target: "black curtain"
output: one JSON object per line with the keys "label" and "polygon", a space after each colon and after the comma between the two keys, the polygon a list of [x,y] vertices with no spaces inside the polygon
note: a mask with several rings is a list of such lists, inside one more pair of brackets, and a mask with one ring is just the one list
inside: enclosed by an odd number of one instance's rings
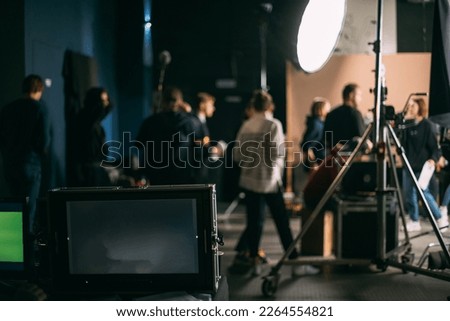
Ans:
{"label": "black curtain", "polygon": [[[450,13],[449,9],[450,5],[448,0],[436,0],[435,6],[433,32],[432,45],[431,71],[430,84],[430,91],[429,110],[430,116],[445,114],[450,113],[450,85],[449,81],[450,75]],[[448,124],[442,124],[446,127],[450,127],[450,117],[444,117],[448,120]]]}
{"label": "black curtain", "polygon": [[75,117],[83,106],[83,100],[86,93],[89,88],[94,86],[98,86],[97,68],[97,64],[94,58],[68,50],[65,53],[63,69],[65,104],[66,138],[66,174],[67,186],[72,186],[76,180],[76,173],[74,163],[74,151],[73,147],[76,146],[75,141],[80,138],[74,136],[74,125]]}

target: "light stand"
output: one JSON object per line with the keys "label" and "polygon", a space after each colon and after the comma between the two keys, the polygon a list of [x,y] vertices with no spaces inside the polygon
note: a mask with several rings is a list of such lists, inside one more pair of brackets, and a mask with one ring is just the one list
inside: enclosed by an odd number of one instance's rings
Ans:
{"label": "light stand", "polygon": [[265,91],[268,91],[269,89],[267,81],[267,32],[269,15],[272,11],[272,3],[261,3],[259,9],[260,10],[259,17],[259,29],[260,51],[260,88]]}
{"label": "light stand", "polygon": [[156,105],[154,109],[155,113],[160,112],[161,110],[163,86],[163,84],[165,76],[165,72],[168,65],[171,61],[171,55],[169,51],[165,50],[159,54],[159,60],[161,64],[161,67],[158,82],[157,90],[155,94],[156,98]]}
{"label": "light stand", "polygon": [[[402,157],[403,165],[407,170],[418,192],[432,226],[441,246],[445,257],[450,263],[450,255],[427,201],[422,190],[419,186],[418,182],[397,136],[386,118],[384,101],[386,90],[384,86],[384,79],[381,72],[381,47],[383,0],[378,0],[378,12],[377,39],[373,44],[376,55],[375,82],[375,88],[374,121],[367,128],[357,145],[343,165],[335,178],[312,212],[308,220],[303,224],[300,232],[278,262],[271,270],[269,275],[263,277],[262,291],[264,295],[271,296],[276,292],[280,276],[279,271],[298,243],[309,229],[313,222],[321,212],[349,169],[355,158],[369,138],[370,134],[373,133],[377,167],[377,223],[378,227],[377,240],[377,257],[373,260],[379,268],[384,270],[389,266],[397,267],[405,271],[411,271],[445,280],[450,282],[450,274],[438,271],[433,271],[412,265],[411,246],[406,226],[403,202],[393,157],[390,150],[390,141],[389,134],[393,138],[398,154]],[[395,192],[398,202],[405,235],[405,244],[387,253],[386,252],[386,194]],[[387,188],[387,158],[389,158],[394,178],[394,188]],[[297,262],[302,264],[335,263],[329,259],[321,260],[311,260],[299,258]],[[401,255],[399,263],[398,254],[407,250],[405,254]],[[336,263],[342,263],[338,259]]]}
{"label": "light stand", "polygon": [[377,171],[377,222],[378,226],[377,249],[378,259],[385,260],[386,238],[386,193],[390,191],[387,190],[387,176],[386,147],[386,133],[384,125],[385,121],[385,114],[382,110],[385,93],[384,78],[381,72],[382,60],[382,38],[383,0],[378,0],[377,25],[377,39],[373,44],[375,55],[376,53],[375,68],[374,123],[374,138],[375,136],[374,146],[376,155]]}

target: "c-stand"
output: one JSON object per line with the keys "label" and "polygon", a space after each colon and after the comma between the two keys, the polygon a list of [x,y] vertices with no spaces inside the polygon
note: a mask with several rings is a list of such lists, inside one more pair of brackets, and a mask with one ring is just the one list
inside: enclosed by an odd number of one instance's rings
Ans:
{"label": "c-stand", "polygon": [[[450,282],[450,274],[442,271],[433,271],[412,265],[411,246],[406,224],[403,198],[391,149],[391,137],[406,169],[418,192],[428,218],[432,226],[446,259],[450,262],[450,254],[423,192],[419,185],[414,173],[398,138],[390,123],[391,119],[386,118],[386,107],[384,103],[386,91],[384,80],[381,70],[382,46],[381,38],[382,34],[382,22],[383,0],[378,0],[377,40],[372,44],[376,55],[375,82],[375,102],[373,111],[375,120],[369,125],[356,146],[342,166],[337,175],[312,212],[307,221],[303,224],[300,232],[278,262],[271,270],[270,274],[263,278],[262,290],[264,295],[271,296],[276,292],[280,276],[279,271],[282,266],[296,246],[322,211],[354,161],[357,155],[368,140],[371,134],[374,138],[374,152],[376,156],[377,170],[377,186],[376,190],[377,208],[377,257],[372,259],[380,269],[384,270],[389,266],[397,267],[405,271],[411,271],[445,280]],[[398,202],[405,238],[405,243],[386,253],[386,220],[387,196],[387,195],[394,192]],[[394,187],[388,187],[387,179],[388,160],[394,181]],[[306,261],[302,264],[315,264],[311,261]],[[328,258],[324,263],[332,263]]]}

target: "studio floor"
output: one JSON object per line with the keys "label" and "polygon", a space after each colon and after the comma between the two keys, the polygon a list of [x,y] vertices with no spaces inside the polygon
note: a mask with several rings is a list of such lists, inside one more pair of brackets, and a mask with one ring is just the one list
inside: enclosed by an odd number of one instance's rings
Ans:
{"label": "studio floor", "polygon": [[[271,260],[272,265],[265,265],[262,274],[258,276],[253,276],[249,273],[238,274],[227,271],[233,261],[235,254],[234,248],[239,237],[245,226],[245,207],[241,204],[230,214],[223,214],[229,205],[221,201],[218,205],[219,230],[223,235],[225,244],[220,248],[224,253],[221,258],[222,275],[226,275],[228,284],[230,300],[237,300],[262,301],[266,300],[287,301],[392,301],[444,301],[450,299],[450,282],[436,277],[413,272],[389,265],[384,271],[369,262],[365,264],[353,264],[353,260],[344,260],[343,264],[334,264],[330,265],[320,263],[316,265],[321,271],[318,275],[291,276],[292,266],[283,264],[279,270],[280,276],[277,289],[272,296],[264,295],[262,288],[264,277],[269,275],[273,263],[277,263],[284,253],[270,215],[267,214],[261,246]],[[423,218],[421,236],[417,237],[411,234],[411,248],[415,258],[410,266],[417,266],[419,260],[424,251],[430,243],[438,243],[438,239],[432,231],[431,225]],[[299,235],[300,225],[300,218],[293,215],[291,219],[291,227],[295,237]],[[450,242],[450,230],[442,234],[446,243]],[[432,247],[431,251],[439,250],[439,247]],[[399,232],[399,240],[405,236]],[[443,272],[450,273],[450,269],[446,268]],[[428,263],[422,265],[426,268]]]}

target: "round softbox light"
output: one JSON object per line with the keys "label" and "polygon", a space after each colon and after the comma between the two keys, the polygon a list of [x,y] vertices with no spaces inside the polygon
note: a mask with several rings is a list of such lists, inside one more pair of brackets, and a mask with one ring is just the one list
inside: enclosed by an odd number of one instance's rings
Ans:
{"label": "round softbox light", "polygon": [[309,74],[320,70],[328,60],[333,52],[340,35],[345,16],[346,8],[346,0],[310,0],[306,6],[303,13],[298,30],[297,41],[297,58],[301,69]]}

